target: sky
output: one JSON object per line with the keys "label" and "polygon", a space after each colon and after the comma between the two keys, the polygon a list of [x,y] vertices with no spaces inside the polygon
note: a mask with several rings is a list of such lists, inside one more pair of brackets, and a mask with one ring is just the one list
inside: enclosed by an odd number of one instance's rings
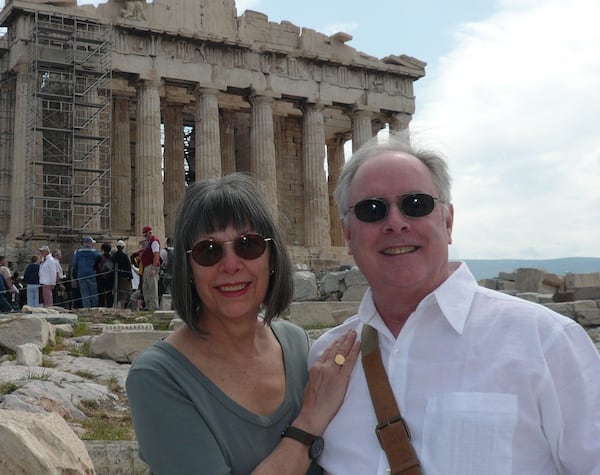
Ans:
{"label": "sky", "polygon": [[418,142],[442,152],[447,158],[453,181],[454,228],[450,256],[455,259],[544,259],[579,256],[600,258],[600,53],[599,2],[595,0],[422,0],[378,0],[375,4],[354,0],[305,0],[298,2],[275,0],[235,0],[239,16],[247,9],[263,12],[274,22],[286,21],[328,34],[342,31],[352,35],[350,46],[376,57],[405,54],[426,62],[426,76],[415,83],[416,111],[410,126]]}

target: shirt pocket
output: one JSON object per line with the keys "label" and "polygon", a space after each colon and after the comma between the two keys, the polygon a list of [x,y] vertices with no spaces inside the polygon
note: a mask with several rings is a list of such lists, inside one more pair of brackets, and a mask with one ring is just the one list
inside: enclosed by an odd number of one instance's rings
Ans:
{"label": "shirt pocket", "polygon": [[496,393],[457,392],[438,396],[429,399],[426,410],[423,432],[422,464],[427,475],[506,475],[512,473],[512,442],[517,422],[518,406],[517,396],[513,394]]}

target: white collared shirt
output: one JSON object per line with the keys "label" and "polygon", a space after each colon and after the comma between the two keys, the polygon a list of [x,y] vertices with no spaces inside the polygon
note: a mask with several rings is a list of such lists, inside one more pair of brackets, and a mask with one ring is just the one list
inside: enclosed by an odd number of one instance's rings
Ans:
{"label": "white collared shirt", "polygon": [[[425,475],[600,475],[600,356],[587,334],[577,323],[540,305],[478,286],[466,264],[452,264],[453,273],[443,284],[420,303],[395,339],[375,309],[371,292],[367,291],[359,307],[358,314],[325,334],[314,344],[309,356],[309,365],[313,364],[326,346],[347,329],[355,328],[359,335],[365,321],[378,330],[382,359],[399,406],[412,434],[412,442]],[[353,371],[344,404],[324,433],[325,449],[319,461],[327,473],[335,475],[381,475],[389,473],[387,459],[375,436],[376,420],[360,358]]]}
{"label": "white collared shirt", "polygon": [[49,253],[42,261],[38,272],[41,285],[52,285],[57,283],[57,277],[62,275],[62,269],[59,262]]}

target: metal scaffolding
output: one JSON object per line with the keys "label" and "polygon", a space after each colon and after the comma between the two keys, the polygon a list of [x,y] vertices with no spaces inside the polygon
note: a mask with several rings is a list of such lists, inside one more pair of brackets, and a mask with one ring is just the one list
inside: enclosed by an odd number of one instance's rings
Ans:
{"label": "metal scaffolding", "polygon": [[25,208],[26,238],[53,236],[66,240],[77,240],[83,235],[111,231],[110,215],[111,187],[110,171],[111,149],[111,30],[109,25],[67,15],[35,12],[30,41],[31,76],[29,82],[27,113],[27,155],[29,186],[26,194],[31,200],[31,205]]}

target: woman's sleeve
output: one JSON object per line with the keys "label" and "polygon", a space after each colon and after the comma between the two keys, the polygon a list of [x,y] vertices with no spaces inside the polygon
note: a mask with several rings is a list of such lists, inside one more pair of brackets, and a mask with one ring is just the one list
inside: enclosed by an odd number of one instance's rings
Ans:
{"label": "woman's sleeve", "polygon": [[153,475],[170,475],[176,473],[180,475],[221,475],[230,474],[230,469],[217,443],[205,421],[192,402],[171,377],[153,369],[132,367],[127,379],[126,388],[139,447],[140,456],[149,466]]}

